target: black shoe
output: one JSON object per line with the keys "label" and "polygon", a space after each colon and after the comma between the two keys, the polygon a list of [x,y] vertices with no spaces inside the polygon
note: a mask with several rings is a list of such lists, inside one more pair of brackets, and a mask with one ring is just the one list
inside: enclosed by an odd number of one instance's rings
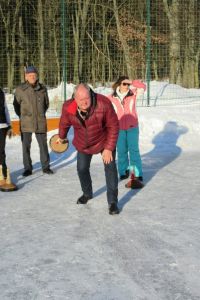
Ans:
{"label": "black shoe", "polygon": [[129,170],[126,170],[125,175],[121,175],[120,178],[120,180],[123,180],[128,178],[129,176]]}
{"label": "black shoe", "polygon": [[26,177],[32,175],[32,171],[30,170],[25,170],[22,175],[22,176]]}
{"label": "black shoe", "polygon": [[112,203],[109,207],[109,214],[112,215],[119,214],[119,211],[118,207],[116,203]]}
{"label": "black shoe", "polygon": [[50,175],[55,173],[49,168],[45,169],[43,169],[43,173]]}
{"label": "black shoe", "polygon": [[78,197],[77,204],[85,204],[89,201],[88,200],[92,199],[92,196],[88,196],[82,195],[79,199]]}

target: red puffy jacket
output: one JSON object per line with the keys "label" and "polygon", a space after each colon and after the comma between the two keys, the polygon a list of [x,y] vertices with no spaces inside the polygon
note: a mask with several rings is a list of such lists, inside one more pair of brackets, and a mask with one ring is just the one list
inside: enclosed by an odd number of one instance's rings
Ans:
{"label": "red puffy jacket", "polygon": [[110,101],[105,96],[91,92],[92,102],[87,118],[83,121],[78,113],[76,101],[74,99],[66,101],[63,105],[61,119],[60,117],[59,132],[59,137],[62,139],[66,138],[68,132],[71,126],[75,127],[74,128],[74,135],[73,144],[79,152],[82,152],[88,154],[96,154],[100,152],[105,149],[113,151],[115,149],[118,136],[119,128],[118,119],[116,114]]}

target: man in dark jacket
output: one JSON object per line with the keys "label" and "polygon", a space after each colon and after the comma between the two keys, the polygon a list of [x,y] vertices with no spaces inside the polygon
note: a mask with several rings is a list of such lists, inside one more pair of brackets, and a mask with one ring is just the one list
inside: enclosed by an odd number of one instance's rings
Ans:
{"label": "man in dark jacket", "polygon": [[28,176],[32,174],[32,161],[30,155],[31,144],[32,138],[32,133],[35,133],[37,141],[39,145],[40,151],[40,159],[43,171],[43,173],[49,174],[53,174],[53,172],[50,168],[50,160],[48,151],[47,140],[47,124],[45,115],[47,110],[49,106],[49,101],[47,91],[45,87],[38,80],[38,74],[37,70],[34,66],[30,66],[26,68],[25,74],[25,78],[26,82],[17,87],[16,90],[13,104],[16,113],[20,119],[20,126],[22,142],[23,152],[23,157],[24,169],[23,176]]}
{"label": "man in dark jacket", "polygon": [[72,125],[74,128],[74,135],[73,144],[76,148],[78,152],[77,157],[77,170],[83,194],[77,201],[77,204],[86,204],[88,200],[93,197],[92,182],[89,169],[93,153],[94,154],[101,153],[104,164],[107,189],[107,198],[110,214],[118,214],[119,210],[117,205],[118,199],[118,179],[115,158],[115,149],[119,130],[118,119],[110,101],[105,96],[95,93],[85,84],[78,84],[74,91],[74,99],[65,102],[63,106],[59,127],[59,136],[58,143],[65,143],[68,131]]}

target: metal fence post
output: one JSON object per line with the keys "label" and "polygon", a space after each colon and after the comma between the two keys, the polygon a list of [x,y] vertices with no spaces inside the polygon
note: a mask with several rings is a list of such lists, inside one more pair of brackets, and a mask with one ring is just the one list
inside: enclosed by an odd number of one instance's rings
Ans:
{"label": "metal fence post", "polygon": [[65,0],[61,0],[61,17],[62,15],[61,22],[61,26],[62,34],[61,32],[62,40],[62,66],[63,64],[62,73],[62,79],[64,84],[63,86],[64,92],[63,90],[64,98],[64,102],[66,99],[66,83],[67,79],[66,66],[66,28],[65,30],[66,22],[66,9]]}
{"label": "metal fence post", "polygon": [[147,12],[146,10],[147,16],[146,22],[147,28],[146,45],[146,71],[147,89],[147,106],[150,106],[150,89],[151,71],[151,30],[150,25],[151,13],[150,0],[146,0],[146,2]]}

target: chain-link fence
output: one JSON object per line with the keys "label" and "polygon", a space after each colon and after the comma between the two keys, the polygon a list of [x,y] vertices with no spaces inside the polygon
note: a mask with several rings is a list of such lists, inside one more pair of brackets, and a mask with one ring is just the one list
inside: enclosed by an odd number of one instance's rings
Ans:
{"label": "chain-link fence", "polygon": [[[39,69],[40,81],[45,83],[50,90],[50,96],[52,104],[59,112],[62,100],[68,97],[71,91],[71,85],[82,81],[90,83],[94,88],[100,86],[111,87],[111,82],[115,81],[119,76],[125,74],[134,79],[138,78],[146,82],[148,87],[144,97],[138,104],[142,105],[175,104],[191,101],[200,101],[198,91],[200,79],[200,28],[199,24],[200,16],[200,0],[194,0],[99,0],[0,0],[0,74],[0,85],[6,92],[13,93],[14,87],[24,80],[24,68],[28,65],[33,64]],[[188,93],[188,88],[194,88],[193,94]],[[58,87],[56,93],[51,89]]]}

